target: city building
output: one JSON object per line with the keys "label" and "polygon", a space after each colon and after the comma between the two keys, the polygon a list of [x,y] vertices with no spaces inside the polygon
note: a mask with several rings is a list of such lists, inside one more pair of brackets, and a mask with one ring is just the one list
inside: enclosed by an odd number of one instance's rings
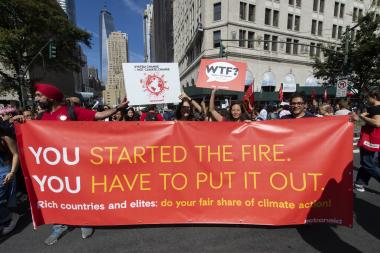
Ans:
{"label": "city building", "polygon": [[144,36],[144,62],[154,62],[154,48],[153,27],[153,4],[148,4],[145,9],[144,12],[143,28]]}
{"label": "city building", "polygon": [[312,64],[315,57],[322,57],[322,48],[331,45],[335,47],[342,47],[339,40],[343,35],[347,26],[352,27],[357,24],[358,18],[369,10],[376,9],[379,1],[367,0],[263,0],[203,0],[190,0],[186,1],[176,0],[173,6],[174,52],[174,62],[179,62],[181,84],[185,87],[194,87],[197,77],[201,58],[220,58],[221,46],[225,47],[225,59],[246,62],[248,70],[246,74],[255,80],[255,91],[268,91],[279,90],[282,83],[299,87],[312,86],[320,86],[321,82],[313,76]]}
{"label": "city building", "polygon": [[128,36],[126,33],[118,32],[113,32],[109,35],[108,42],[108,76],[106,88],[103,94],[104,103],[112,106],[119,104],[122,99],[126,97],[126,93],[124,83],[124,76],[122,67],[122,63],[128,63]]}
{"label": "city building", "polygon": [[109,36],[111,32],[115,31],[114,25],[113,18],[111,14],[106,8],[104,5],[104,9],[100,11],[99,26],[99,30],[100,40],[99,44],[100,52],[100,79],[104,86],[107,82],[108,60],[108,43],[107,41]]}
{"label": "city building", "polygon": [[[173,0],[153,0],[153,30],[154,58],[154,62],[173,62],[174,58],[173,43]],[[182,4],[187,5],[187,1],[177,1],[176,0],[177,4]],[[179,12],[177,15],[181,15]]]}
{"label": "city building", "polygon": [[68,17],[68,18],[72,23],[76,24],[76,15],[75,0],[57,0],[57,1]]}

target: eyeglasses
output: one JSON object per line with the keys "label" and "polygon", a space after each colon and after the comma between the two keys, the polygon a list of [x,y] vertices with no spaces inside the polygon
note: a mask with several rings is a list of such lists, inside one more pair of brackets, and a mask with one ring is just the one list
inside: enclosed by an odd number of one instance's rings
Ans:
{"label": "eyeglasses", "polygon": [[293,106],[299,106],[304,105],[304,102],[291,102],[290,105]]}

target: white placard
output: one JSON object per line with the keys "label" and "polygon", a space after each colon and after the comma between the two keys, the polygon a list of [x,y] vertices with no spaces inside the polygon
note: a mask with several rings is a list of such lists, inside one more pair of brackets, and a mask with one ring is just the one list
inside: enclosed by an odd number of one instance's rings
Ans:
{"label": "white placard", "polygon": [[347,96],[348,80],[339,80],[337,83],[336,97],[345,97]]}
{"label": "white placard", "polygon": [[296,84],[294,83],[283,83],[283,91],[284,93],[289,92],[296,92]]}
{"label": "white placard", "polygon": [[180,93],[181,95],[178,65],[177,63],[123,63],[124,82],[128,101],[130,105],[163,104],[164,103],[180,103],[179,97]]}

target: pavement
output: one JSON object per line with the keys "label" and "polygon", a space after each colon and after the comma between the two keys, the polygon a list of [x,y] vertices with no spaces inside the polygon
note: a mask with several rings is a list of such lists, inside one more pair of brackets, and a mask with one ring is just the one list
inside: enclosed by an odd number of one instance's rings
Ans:
{"label": "pavement", "polygon": [[[0,237],[0,253],[46,252],[129,252],[234,252],[362,252],[380,252],[380,221],[378,217],[380,213],[380,184],[373,179],[365,193],[354,192],[354,224],[352,228],[340,226],[326,225],[289,226],[282,227],[227,225],[180,225],[105,227],[97,228],[93,236],[87,239],[82,239],[80,229],[75,229],[60,239],[57,244],[50,246],[43,245],[44,239],[50,234],[51,225],[42,226],[37,230],[33,230],[31,218],[28,208],[27,202],[23,202],[19,211],[24,213],[15,231],[6,237]],[[354,147],[354,157],[355,175],[359,164],[359,156]],[[358,142],[353,138],[353,143]]]}

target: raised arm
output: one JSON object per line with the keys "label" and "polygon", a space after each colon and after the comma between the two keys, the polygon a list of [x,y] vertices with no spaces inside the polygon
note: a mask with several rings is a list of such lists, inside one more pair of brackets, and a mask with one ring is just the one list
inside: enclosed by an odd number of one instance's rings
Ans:
{"label": "raised arm", "polygon": [[196,110],[200,113],[202,112],[202,108],[197,101],[196,101],[191,98],[184,92],[183,91],[179,97],[182,101],[184,98],[188,98],[188,99]]}
{"label": "raised arm", "polygon": [[210,98],[209,106],[209,110],[212,116],[213,116],[215,120],[220,122],[224,120],[223,119],[222,115],[218,113],[215,109],[215,94],[217,90],[216,88],[212,90]]}

